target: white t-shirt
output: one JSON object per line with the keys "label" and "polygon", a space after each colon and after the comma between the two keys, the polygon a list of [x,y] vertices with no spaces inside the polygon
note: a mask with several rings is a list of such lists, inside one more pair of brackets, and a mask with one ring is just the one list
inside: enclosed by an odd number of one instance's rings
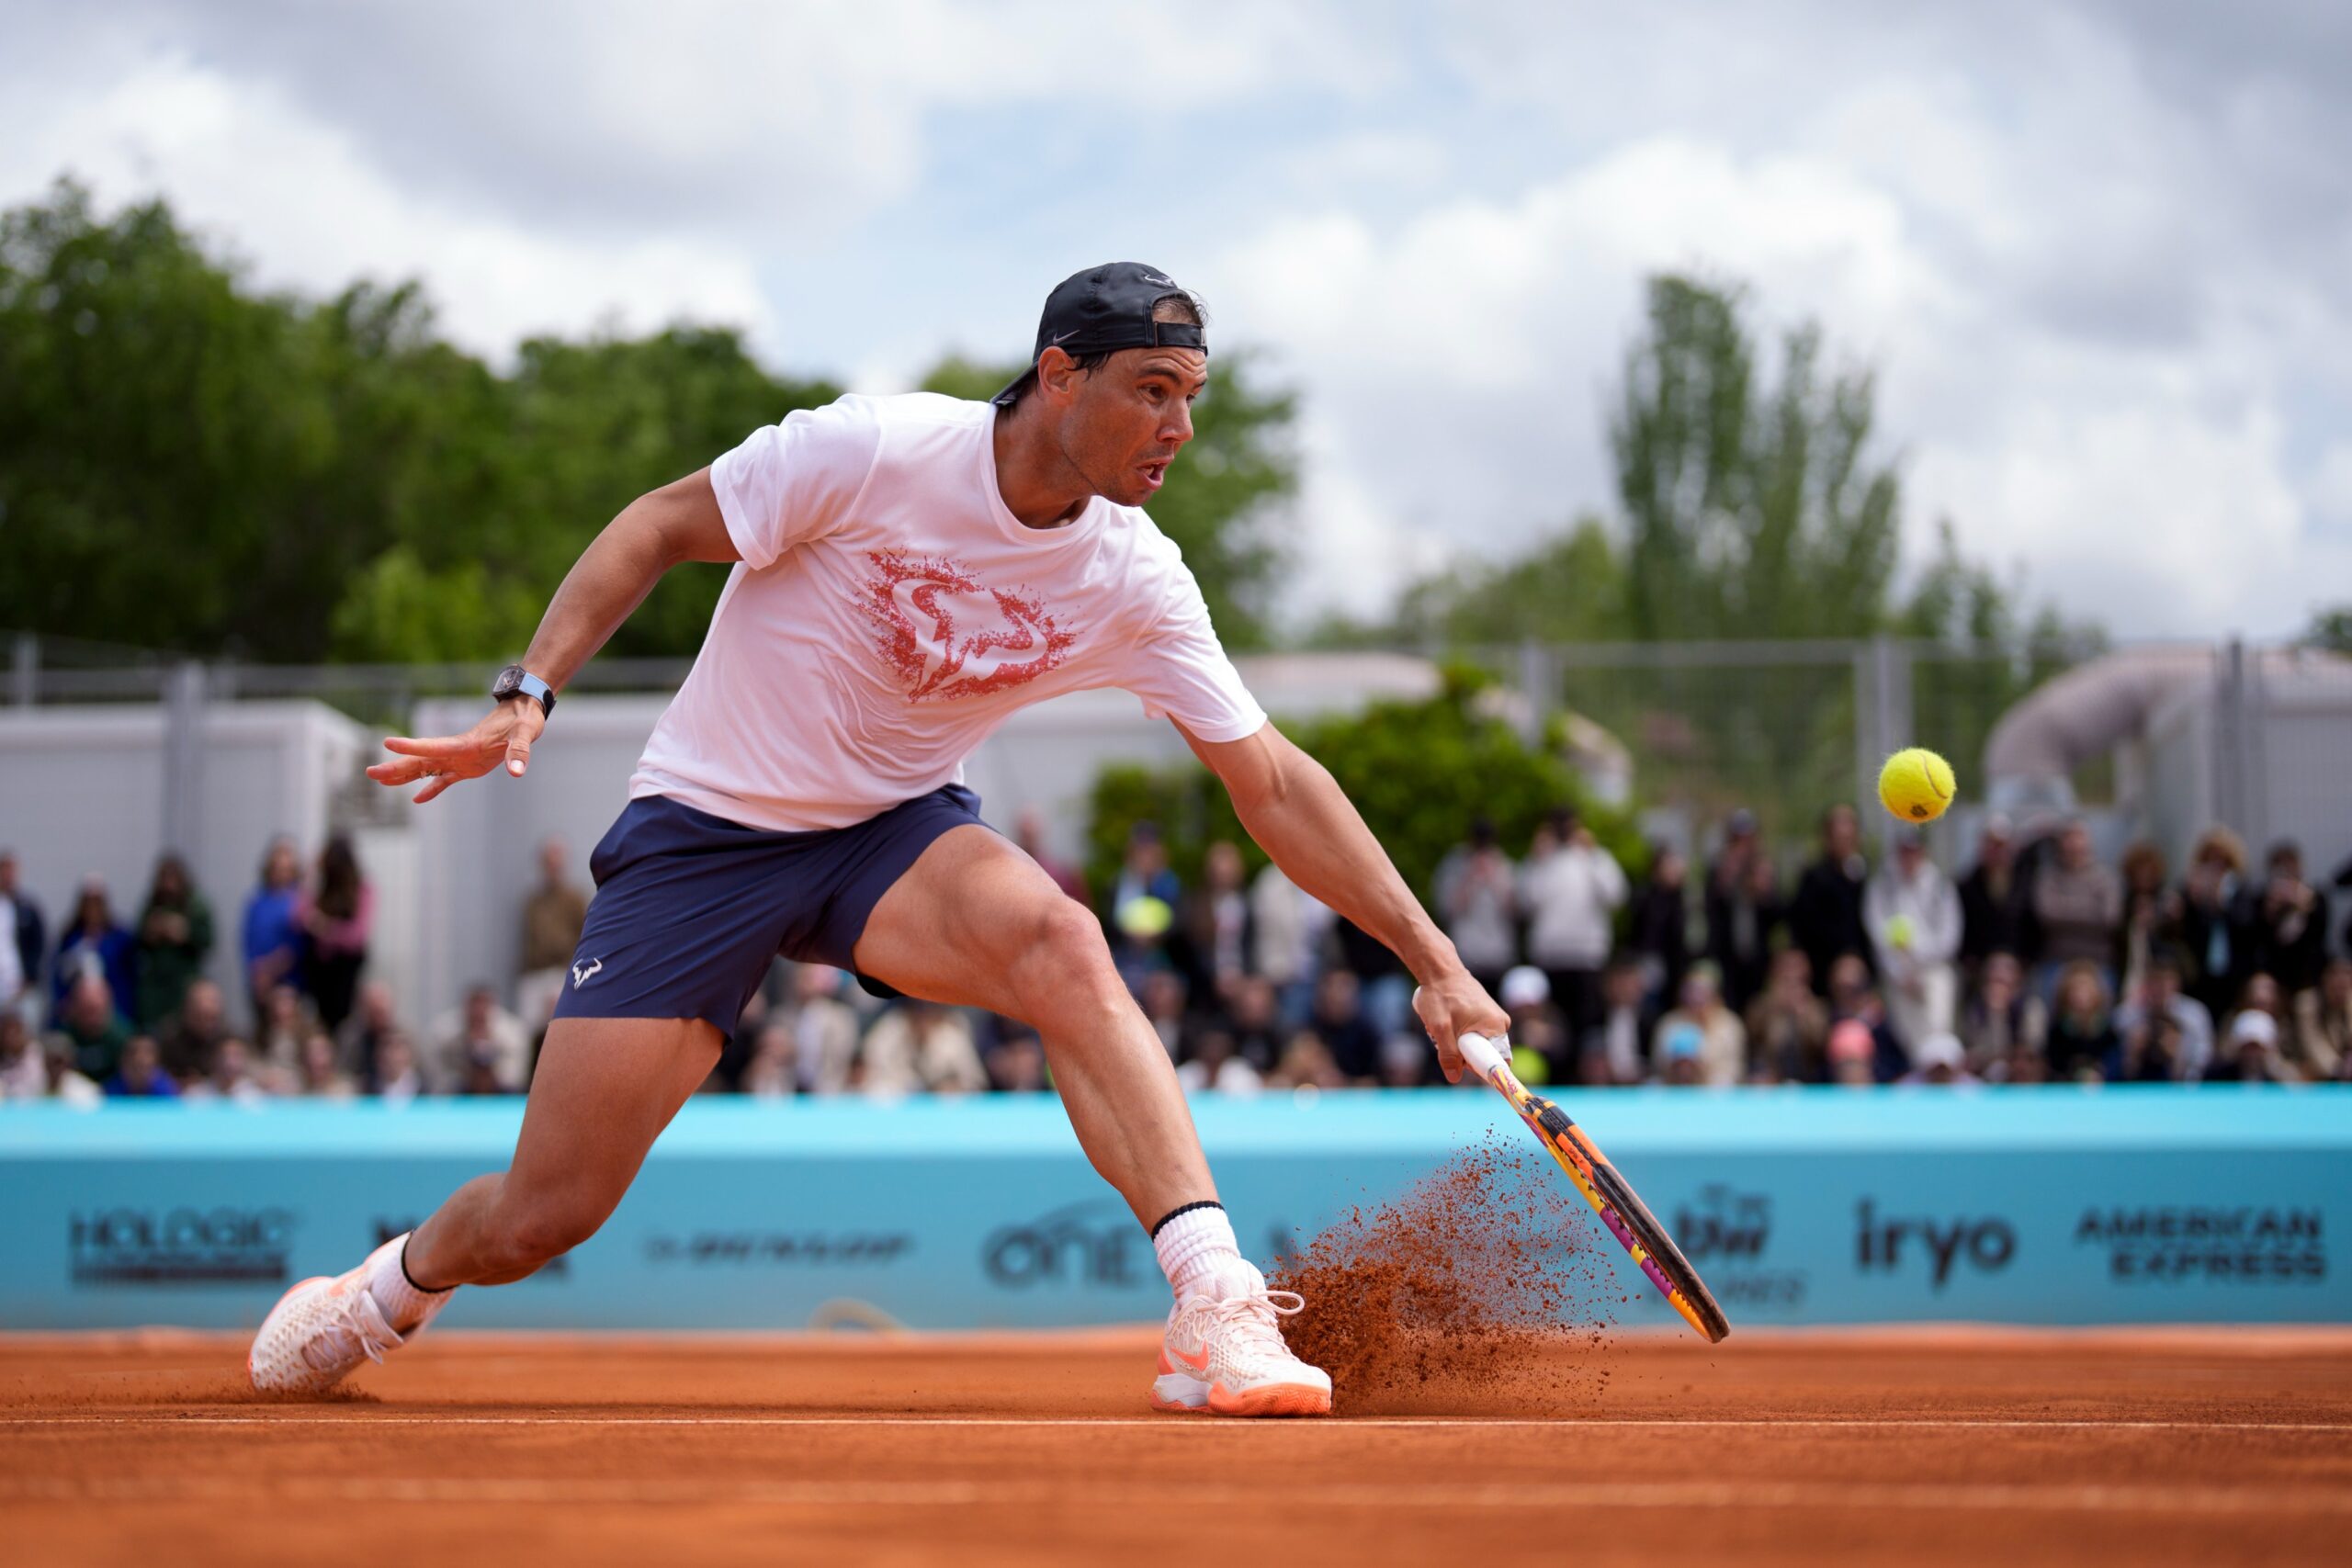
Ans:
{"label": "white t-shirt", "polygon": [[994,406],[927,393],[884,398],[851,396],[760,430],[712,465],[711,482],[741,563],[734,567],[692,671],[658,724],[630,783],[632,798],[661,795],[737,823],[780,831],[845,827],[961,778],[963,760],[1014,710],[1067,691],[1120,686],[1207,741],[1251,736],[1266,720],[1217,642],[1195,580],[1145,513],[1094,498],[1076,521],[1051,530],[1024,527],[1002,503],[993,457]]}

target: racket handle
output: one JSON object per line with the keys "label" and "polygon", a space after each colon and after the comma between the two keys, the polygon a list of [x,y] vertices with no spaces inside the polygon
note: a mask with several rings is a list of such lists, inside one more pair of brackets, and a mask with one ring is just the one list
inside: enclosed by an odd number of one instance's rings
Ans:
{"label": "racket handle", "polygon": [[1465,1033],[1459,1038],[1458,1046],[1467,1065],[1483,1078],[1492,1079],[1507,1062],[1508,1041],[1495,1041],[1476,1033]]}

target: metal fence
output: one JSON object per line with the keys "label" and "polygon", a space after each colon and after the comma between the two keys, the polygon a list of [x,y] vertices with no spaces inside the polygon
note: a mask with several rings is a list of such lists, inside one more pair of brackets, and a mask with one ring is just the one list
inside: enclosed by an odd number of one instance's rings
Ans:
{"label": "metal fence", "polygon": [[[1964,802],[1983,803],[1985,745],[1996,724],[2033,690],[2098,652],[2042,649],[2030,655],[1884,637],[1877,638],[1663,644],[1526,644],[1411,650],[1428,658],[1467,661],[1495,675],[1508,712],[1532,739],[1569,715],[1580,761],[1661,836],[1693,846],[1736,807],[1756,812],[1770,840],[1794,845],[1829,803],[1868,800],[1880,760],[1903,745],[1928,745],[1955,762]],[[2149,833],[2176,850],[2210,821],[2229,824],[2253,843],[2343,817],[2347,828],[2319,836],[2352,840],[2352,815],[2336,805],[2352,773],[2352,662],[2226,641],[2194,652],[2211,672],[2138,716],[2132,733],[2079,761],[2065,782],[2064,802],[2104,812],[2109,835]],[[165,706],[176,746],[187,746],[205,704],[270,698],[314,698],[368,725],[402,728],[419,699],[481,693],[496,669],[492,663],[283,666],[184,660],[140,649],[15,636],[6,687],[14,705],[149,703]],[[601,659],[582,670],[572,689],[615,693],[666,693],[684,678],[688,660]],[[1949,860],[1962,858],[1965,810],[1938,845]],[[353,812],[382,811],[383,792],[352,791]]]}

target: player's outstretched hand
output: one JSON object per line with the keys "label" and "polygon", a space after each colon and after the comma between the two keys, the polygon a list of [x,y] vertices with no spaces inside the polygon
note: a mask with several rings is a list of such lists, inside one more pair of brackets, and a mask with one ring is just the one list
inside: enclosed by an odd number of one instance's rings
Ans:
{"label": "player's outstretched hand", "polygon": [[387,738],[384,749],[397,754],[397,760],[377,763],[365,770],[371,779],[390,787],[400,787],[422,779],[430,781],[414,797],[415,804],[427,803],[458,781],[481,776],[503,764],[513,777],[524,776],[531,746],[545,728],[545,714],[537,701],[524,694],[501,703],[474,728],[461,735],[431,739]]}
{"label": "player's outstretched hand", "polygon": [[1458,968],[1452,974],[1423,984],[1413,995],[1413,1006],[1438,1051],[1443,1072],[1449,1083],[1459,1083],[1464,1065],[1457,1043],[1463,1034],[1476,1033],[1500,1041],[1509,1032],[1510,1017],[1465,970]]}

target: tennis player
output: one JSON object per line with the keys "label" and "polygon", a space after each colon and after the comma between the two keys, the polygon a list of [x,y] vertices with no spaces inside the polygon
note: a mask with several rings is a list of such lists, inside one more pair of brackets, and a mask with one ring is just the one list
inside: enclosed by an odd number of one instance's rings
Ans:
{"label": "tennis player", "polygon": [[1270,725],[1219,645],[1194,579],[1144,510],[1193,431],[1190,408],[1207,379],[1204,317],[1196,299],[1154,268],[1117,263],[1070,276],[1047,298],[1030,368],[987,404],[933,395],[851,396],[760,430],[713,465],[631,502],[592,543],[560,587],[521,664],[501,672],[489,715],[458,737],[390,739],[370,776],[389,787],[422,783],[418,803],[500,768],[519,778],[562,690],[668,570],[684,560],[734,563],[701,652],[641,755],[626,807],[593,855],[596,894],[540,1056],[511,1167],[463,1185],[431,1217],[342,1275],[296,1284],[262,1324],[248,1359],[255,1388],[315,1393],[416,1336],[461,1287],[517,1281],[593,1235],[619,1201],[660,1133],[708,1072],[775,954],[853,969],[870,988],[1007,1014],[1036,1027],[1081,1145],[1149,1232],[1174,1296],[1151,1398],[1159,1409],[1249,1416],[1328,1414],[1329,1378],[1288,1351],[1278,1320],[1302,1307],[1241,1255],[1165,1050],[1115,971],[1098,921],[1024,853],[982,823],[960,765],[980,741],[1021,706],[1076,689],[1121,686],[1171,720],[1230,792],[1243,825],[1295,883],[1387,943],[1421,984],[1418,1011],[1453,1077],[1460,1033],[1501,1034],[1509,1020],[1474,981],[1330,776]]}

